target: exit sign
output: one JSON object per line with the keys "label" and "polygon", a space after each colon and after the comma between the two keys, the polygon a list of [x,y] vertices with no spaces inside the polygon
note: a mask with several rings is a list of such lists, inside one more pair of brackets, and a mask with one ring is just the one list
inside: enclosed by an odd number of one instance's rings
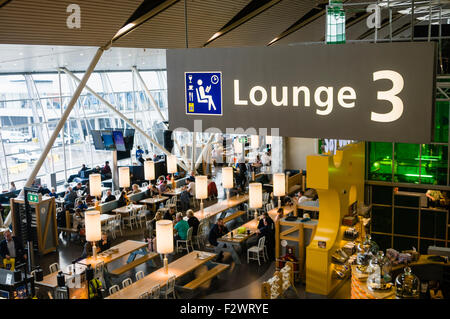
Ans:
{"label": "exit sign", "polygon": [[39,198],[38,194],[34,193],[28,193],[27,196],[29,202],[31,202],[38,203],[39,199]]}

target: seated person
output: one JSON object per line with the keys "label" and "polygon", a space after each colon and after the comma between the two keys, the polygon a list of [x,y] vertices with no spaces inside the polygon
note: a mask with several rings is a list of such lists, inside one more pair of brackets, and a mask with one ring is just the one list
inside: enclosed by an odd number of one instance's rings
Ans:
{"label": "seated person", "polygon": [[159,194],[159,189],[152,183],[150,183],[147,187],[147,189],[145,195],[148,197],[153,197],[155,194]]}
{"label": "seated person", "polygon": [[112,175],[111,169],[109,165],[109,161],[106,161],[105,164],[101,170],[101,172],[103,179],[109,179],[113,176]]}
{"label": "seated person", "polygon": [[165,212],[163,218],[163,219],[168,220],[169,220],[173,221],[175,218],[176,212],[175,207],[170,207],[170,209]]}
{"label": "seated person", "polygon": [[68,187],[67,191],[66,191],[64,199],[66,208],[73,208],[75,203],[75,201],[77,198],[78,197],[76,192],[71,188],[73,187]]}
{"label": "seated person", "polygon": [[55,188],[51,188],[51,192],[48,194],[50,197],[54,197],[57,198],[58,196],[55,190]]}
{"label": "seated person", "polygon": [[75,189],[73,190],[77,192],[79,191],[83,191],[83,187],[81,182],[78,182],[76,185]]}
{"label": "seated person", "polygon": [[158,186],[163,183],[164,179],[165,180],[163,176],[161,176],[157,179],[156,186]]}
{"label": "seated person", "polygon": [[87,208],[88,210],[88,205],[81,200],[79,199],[77,199],[76,202],[75,207],[74,205],[75,209],[80,209],[82,211],[86,210]]}
{"label": "seated person", "polygon": [[64,228],[67,226],[66,223],[66,212],[63,210],[62,210],[58,212],[57,213],[56,217],[57,221],[57,227]]}
{"label": "seated person", "polygon": [[267,247],[267,251],[269,258],[269,259],[273,259],[274,253],[275,230],[275,225],[273,220],[272,220],[267,212],[266,212],[264,213],[263,213],[262,217],[259,221],[258,226],[258,230],[257,228],[256,232],[258,235],[258,241],[261,237],[265,236],[265,244]]}
{"label": "seated person", "polygon": [[189,226],[193,228],[193,232],[192,235],[195,236],[197,235],[198,229],[200,223],[197,217],[194,216],[194,213],[192,209],[189,209],[187,212],[188,222]]}
{"label": "seated person", "polygon": [[118,201],[118,207],[122,207],[127,206],[131,204],[131,202],[127,195],[126,190],[122,191],[120,197]]}
{"label": "seated person", "polygon": [[16,187],[14,182],[9,183],[11,184],[11,186],[9,192],[13,192],[16,191]]}
{"label": "seated person", "polygon": [[228,233],[229,231],[225,225],[224,226],[223,218],[219,218],[216,223],[217,224],[214,224],[210,231],[208,236],[208,240],[211,245],[216,246],[218,245],[217,239]]}
{"label": "seated person", "polygon": [[15,259],[14,263],[14,267],[19,264],[25,262],[27,259],[27,253],[19,239],[11,234],[11,232],[8,228],[4,233],[4,240],[0,242],[0,254],[3,259],[3,265],[9,265],[13,257]]}
{"label": "seated person", "polygon": [[189,178],[189,183],[187,187],[187,191],[191,197],[194,197],[195,195],[195,184],[194,179]]}
{"label": "seated person", "polygon": [[84,172],[88,170],[88,169],[85,164],[82,164],[82,166],[80,170],[79,172],[78,170],[78,177],[82,177],[82,172]]}
{"label": "seated person", "polygon": [[111,245],[111,242],[108,237],[106,232],[102,232],[101,237],[101,239],[98,244],[99,250],[99,252],[102,252],[107,250],[110,249]]}
{"label": "seated person", "polygon": [[208,197],[213,197],[217,198],[218,197],[218,193],[216,183],[212,180],[212,176],[210,175],[208,175],[208,184],[207,188],[208,192]]}
{"label": "seated person", "polygon": [[181,213],[177,213],[176,216],[176,223],[174,227],[175,232],[176,230],[175,241],[180,240],[186,240],[187,238],[187,232],[189,228],[189,223],[184,220],[182,215]]}
{"label": "seated person", "polygon": [[111,190],[107,190],[106,195],[106,199],[105,197],[104,203],[105,203],[116,200],[116,197],[113,195]]}
{"label": "seated person", "polygon": [[138,184],[134,184],[132,185],[131,194],[136,194],[141,192],[140,188],[139,190],[139,186]]}
{"label": "seated person", "polygon": [[284,209],[285,208],[281,207],[277,210],[277,214],[274,221],[276,224],[278,221],[282,221],[281,220],[284,216]]}
{"label": "seated person", "polygon": [[180,197],[181,210],[184,212],[188,210],[190,205],[190,195],[188,191],[187,192],[187,187],[188,186],[184,185],[181,192]]}
{"label": "seated person", "polygon": [[164,180],[161,184],[157,186],[158,190],[159,190],[159,194],[161,194],[168,190],[169,188],[167,181],[168,180]]}
{"label": "seated person", "polygon": [[293,198],[297,200],[297,204],[300,205],[304,202],[307,201],[311,201],[311,198],[308,197],[304,195],[304,191],[299,191],[297,194],[297,196]]}

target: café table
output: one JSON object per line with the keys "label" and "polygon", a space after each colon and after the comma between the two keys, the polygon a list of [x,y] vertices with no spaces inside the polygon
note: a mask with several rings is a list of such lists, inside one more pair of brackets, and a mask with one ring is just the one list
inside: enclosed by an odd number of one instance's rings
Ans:
{"label": "caf\u00e9 table", "polygon": [[[194,251],[177,259],[168,265],[168,274],[165,275],[164,268],[160,268],[151,273],[138,281],[137,281],[115,293],[105,299],[138,299],[140,295],[151,290],[153,286],[160,285],[161,288],[166,285],[167,281],[171,276],[175,276],[177,279],[191,272],[216,257],[215,253],[194,250]],[[201,254],[202,258],[198,258],[196,254]]]}
{"label": "caf\u00e9 table", "polygon": [[123,217],[129,215],[132,210],[133,209],[140,210],[145,205],[133,204],[129,204],[131,205],[121,207],[115,209],[111,211],[116,214],[121,214]]}
{"label": "caf\u00e9 table", "polygon": [[209,219],[229,209],[237,206],[247,201],[248,201],[249,197],[248,194],[244,194],[246,195],[237,195],[230,198],[230,200],[225,199],[218,202],[208,207],[203,209],[203,211],[200,210],[195,212],[194,215],[196,217],[200,220],[207,218]]}
{"label": "caf\u00e9 table", "polygon": [[152,205],[153,211],[156,212],[156,205],[160,203],[161,202],[165,201],[170,198],[166,196],[160,196],[158,195],[153,197],[144,199],[139,202],[148,206],[147,207],[150,205]]}
{"label": "caf\u00e9 table", "polygon": [[169,196],[179,196],[182,192],[183,191],[181,187],[174,189],[170,189],[164,192],[163,194]]}
{"label": "caf\u00e9 table", "polygon": [[[229,232],[217,240],[218,244],[215,248],[215,253],[225,252],[229,252],[236,264],[241,264],[240,258],[237,253],[238,250],[241,251],[243,246],[247,241],[249,239],[257,233],[258,225],[259,221],[263,216],[259,216],[253,219]],[[268,212],[273,221],[277,213],[275,209]],[[245,228],[246,229],[245,233],[238,234],[238,228]]]}

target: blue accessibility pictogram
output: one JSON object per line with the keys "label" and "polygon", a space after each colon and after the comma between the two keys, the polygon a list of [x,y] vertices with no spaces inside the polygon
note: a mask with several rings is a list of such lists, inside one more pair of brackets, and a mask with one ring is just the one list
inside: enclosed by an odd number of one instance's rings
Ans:
{"label": "blue accessibility pictogram", "polygon": [[205,115],[222,115],[222,75],[220,71],[213,72],[185,72],[185,88],[186,114]]}

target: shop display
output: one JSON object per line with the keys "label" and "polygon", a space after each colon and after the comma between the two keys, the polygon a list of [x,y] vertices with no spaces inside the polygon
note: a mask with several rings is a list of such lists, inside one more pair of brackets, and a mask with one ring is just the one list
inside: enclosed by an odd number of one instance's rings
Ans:
{"label": "shop display", "polygon": [[342,224],[346,226],[354,226],[358,221],[358,220],[357,216],[345,216],[342,221]]}
{"label": "shop display", "polygon": [[368,288],[372,290],[372,291],[377,290],[387,290],[392,287],[389,264],[390,264],[389,259],[385,258],[385,257],[382,251],[379,251],[375,257],[370,260],[369,265],[367,270],[370,274],[368,277],[367,282]]}
{"label": "shop display", "polygon": [[357,264],[358,264],[356,268],[360,273],[368,274],[368,268],[370,261],[374,255],[376,255],[379,250],[378,246],[375,242],[371,240],[371,236],[367,234],[365,240],[361,243],[358,244]]}
{"label": "shop display", "polygon": [[350,256],[354,254],[356,251],[356,244],[353,242],[347,242],[342,248],[342,249],[346,254]]}
{"label": "shop display", "polygon": [[331,256],[332,260],[332,262],[338,264],[342,265],[343,264],[348,260],[349,256],[341,249],[337,249],[333,255]]}
{"label": "shop display", "polygon": [[420,285],[420,281],[418,277],[412,273],[410,267],[405,267],[403,273],[397,276],[395,282],[395,286],[396,294],[397,298],[419,298],[420,288],[419,290]]}
{"label": "shop display", "polygon": [[359,233],[355,228],[351,227],[351,228],[346,229],[344,233],[344,238],[348,239],[353,240],[359,237]]}

